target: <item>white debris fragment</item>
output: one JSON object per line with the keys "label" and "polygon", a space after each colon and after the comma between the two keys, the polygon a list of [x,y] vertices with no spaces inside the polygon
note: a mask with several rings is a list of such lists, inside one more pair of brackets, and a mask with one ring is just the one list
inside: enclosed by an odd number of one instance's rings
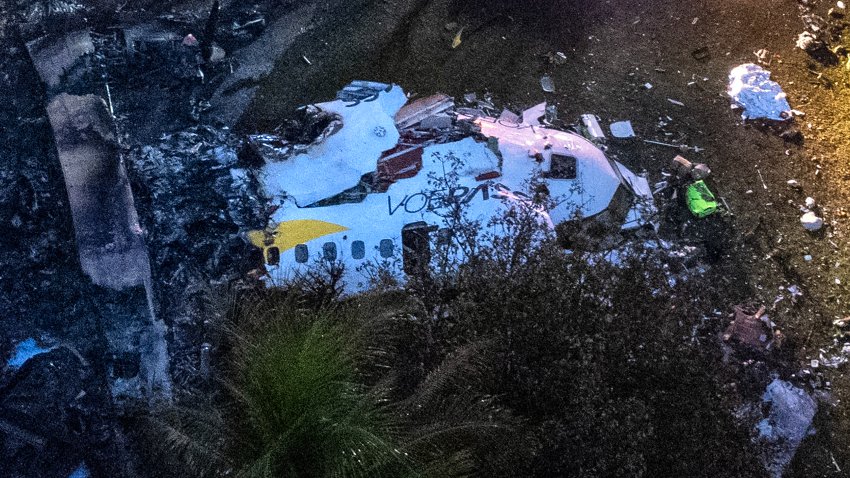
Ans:
{"label": "white debris fragment", "polygon": [[807,254],[803,256],[804,261],[809,262],[813,260],[813,257],[811,255]]}
{"label": "white debris fragment", "polygon": [[648,82],[643,85],[643,87],[647,90],[654,88],[652,87],[654,86],[650,83]]}
{"label": "white debris fragment", "polygon": [[811,209],[815,207],[816,203],[815,199],[811,197],[806,197],[805,200],[805,204],[806,208]]}
{"label": "white debris fragment", "polygon": [[610,124],[610,130],[613,137],[620,138],[630,138],[636,136],[630,121],[621,121],[619,122],[615,122]]}
{"label": "white debris fragment", "polygon": [[844,2],[839,0],[836,4],[836,7],[840,9],[845,9],[845,5]]}
{"label": "white debris fragment", "polygon": [[764,404],[769,406],[769,414],[757,424],[760,439],[764,442],[766,450],[763,463],[770,476],[777,478],[781,477],[785,468],[792,460],[800,444],[809,432],[814,417],[817,411],[817,403],[804,390],[794,386],[788,382],[776,379],[768,385],[762,398]]}
{"label": "white debris fragment", "polygon": [[736,67],[730,72],[728,92],[734,103],[744,109],[742,119],[757,119],[761,118],[782,121],[791,117],[791,108],[780,85],[770,79],[770,72],[753,63],[746,63]]}
{"label": "white debris fragment", "polygon": [[552,93],[556,91],[555,90],[554,82],[549,75],[543,75],[540,80],[540,85],[544,92]]}
{"label": "white debris fragment", "polygon": [[805,51],[809,51],[817,49],[820,43],[812,32],[804,31],[798,35],[798,37],[795,43],[797,47]]}
{"label": "white debris fragment", "polygon": [[667,98],[667,101],[675,105],[680,106],[685,106],[684,103],[681,102],[677,100],[669,98]]}
{"label": "white debris fragment", "polygon": [[795,189],[799,188],[801,187],[800,183],[796,180],[794,179],[792,179],[787,181],[787,184],[791,187]]}
{"label": "white debris fragment", "polygon": [[801,223],[806,230],[814,232],[820,230],[824,224],[824,220],[816,215],[814,212],[809,211],[804,214],[800,219]]}

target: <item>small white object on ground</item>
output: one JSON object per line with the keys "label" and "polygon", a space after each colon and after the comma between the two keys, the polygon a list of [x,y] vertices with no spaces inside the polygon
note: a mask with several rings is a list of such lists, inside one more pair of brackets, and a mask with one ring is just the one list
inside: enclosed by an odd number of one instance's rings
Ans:
{"label": "small white object on ground", "polygon": [[554,83],[552,79],[549,75],[543,75],[540,80],[540,85],[544,92],[552,93],[555,92],[555,88]]}
{"label": "small white object on ground", "polygon": [[743,108],[742,119],[757,119],[761,118],[782,121],[791,118],[791,108],[780,85],[774,81],[770,80],[770,72],[753,63],[746,63],[736,67],[730,72],[729,79],[728,93],[735,104]]}
{"label": "small white object on ground", "polygon": [[811,197],[807,197],[805,200],[805,204],[806,208],[810,209],[814,207],[815,207],[816,203],[815,199]]}
{"label": "small white object on ground", "polygon": [[817,231],[821,229],[824,223],[823,219],[819,217],[813,212],[809,211],[804,214],[800,219],[800,221],[804,228],[811,232]]}
{"label": "small white object on ground", "polygon": [[678,106],[685,106],[684,103],[674,99],[669,98],[666,100],[671,103]]}
{"label": "small white object on ground", "polygon": [[644,84],[643,87],[648,90],[653,88],[653,86],[652,84],[647,82],[647,83]]}
{"label": "small white object on ground", "polygon": [[610,130],[613,137],[620,138],[630,138],[636,136],[630,121],[621,121],[619,122],[615,122],[610,124]]}
{"label": "small white object on ground", "polygon": [[808,262],[812,261],[813,257],[811,255],[807,254],[808,255],[804,255],[803,260],[804,258],[804,261]]}

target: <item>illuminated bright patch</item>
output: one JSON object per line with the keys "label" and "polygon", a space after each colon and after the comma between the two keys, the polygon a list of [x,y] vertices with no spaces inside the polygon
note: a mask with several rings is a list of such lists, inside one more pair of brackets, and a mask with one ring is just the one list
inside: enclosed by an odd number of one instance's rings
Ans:
{"label": "illuminated bright patch", "polygon": [[279,223],[270,235],[261,230],[249,231],[248,236],[251,243],[259,248],[277,247],[280,253],[293,248],[299,244],[303,244],[315,239],[334,233],[348,230],[348,228],[332,223],[319,220],[292,220]]}

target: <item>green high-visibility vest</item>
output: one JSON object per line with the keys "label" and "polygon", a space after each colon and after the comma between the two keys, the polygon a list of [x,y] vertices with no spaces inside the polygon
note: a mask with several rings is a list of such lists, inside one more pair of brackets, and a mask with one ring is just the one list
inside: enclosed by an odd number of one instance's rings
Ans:
{"label": "green high-visibility vest", "polygon": [[713,194],[708,188],[704,181],[700,180],[688,186],[686,192],[686,203],[691,212],[697,217],[702,218],[716,212],[718,205]]}

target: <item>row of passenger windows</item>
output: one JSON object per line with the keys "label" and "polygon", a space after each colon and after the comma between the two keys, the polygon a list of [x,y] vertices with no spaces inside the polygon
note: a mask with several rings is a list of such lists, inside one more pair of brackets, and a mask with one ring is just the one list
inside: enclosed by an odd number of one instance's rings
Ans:
{"label": "row of passenger windows", "polygon": [[[356,260],[364,259],[366,255],[366,249],[364,241],[356,240],[351,242],[351,257]],[[333,242],[327,242],[322,245],[322,255],[323,259],[331,261],[336,260],[338,255],[337,244]],[[379,254],[382,258],[391,258],[394,254],[394,245],[392,240],[388,239],[384,239],[379,242],[378,248]],[[306,263],[310,259],[308,246],[305,244],[298,244],[294,249],[295,259],[297,263]],[[280,261],[280,253],[278,247],[269,247],[267,250],[267,262],[271,265],[277,265]]]}

